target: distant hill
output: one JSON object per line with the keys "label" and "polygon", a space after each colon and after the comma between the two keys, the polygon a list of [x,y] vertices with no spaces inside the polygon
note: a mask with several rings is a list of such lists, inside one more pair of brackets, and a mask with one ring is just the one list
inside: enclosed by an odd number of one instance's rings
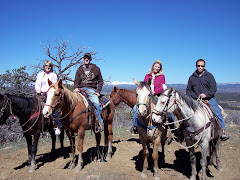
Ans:
{"label": "distant hill", "polygon": [[[110,94],[113,89],[114,86],[118,86],[119,88],[126,89],[134,90],[136,89],[136,85],[132,83],[125,83],[119,82],[115,82],[113,83],[107,83],[103,86],[102,93],[105,94]],[[218,84],[217,85],[217,93],[240,93],[240,83],[220,83]],[[185,91],[187,84],[167,84],[167,87],[172,87],[181,90]]]}

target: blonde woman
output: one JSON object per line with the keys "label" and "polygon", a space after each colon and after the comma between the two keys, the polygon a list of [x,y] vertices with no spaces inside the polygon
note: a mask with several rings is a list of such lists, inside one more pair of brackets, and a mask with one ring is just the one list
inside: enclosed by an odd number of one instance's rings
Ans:
{"label": "blonde woman", "polygon": [[[163,90],[163,84],[165,84],[165,77],[163,73],[162,62],[159,60],[155,60],[157,61],[154,61],[150,70],[148,74],[145,75],[144,81],[147,82],[148,82],[149,79],[151,79],[151,89],[153,93],[153,95],[158,96],[160,95]],[[133,108],[133,125],[130,131],[133,134],[137,134],[137,122],[138,118],[137,107],[136,104]]]}
{"label": "blonde woman", "polygon": [[48,82],[48,78],[51,82],[56,83],[57,81],[57,77],[56,73],[53,72],[53,63],[50,61],[45,61],[43,67],[44,71],[40,72],[37,77],[37,79],[35,83],[35,89],[37,93],[37,94],[41,95],[39,94],[45,94],[49,87]]}
{"label": "blonde woman", "polygon": [[[45,61],[43,67],[44,71],[40,72],[37,77],[37,79],[35,83],[35,89],[38,95],[41,95],[46,96],[46,91],[47,91],[49,87],[48,82],[48,78],[52,83],[56,83],[57,81],[57,77],[56,73],[53,72],[53,65],[52,61]],[[61,121],[58,119],[59,115],[59,114],[56,110],[55,115],[56,121],[54,121],[54,126],[55,134],[58,135],[60,134],[60,129],[58,129],[62,127]]]}

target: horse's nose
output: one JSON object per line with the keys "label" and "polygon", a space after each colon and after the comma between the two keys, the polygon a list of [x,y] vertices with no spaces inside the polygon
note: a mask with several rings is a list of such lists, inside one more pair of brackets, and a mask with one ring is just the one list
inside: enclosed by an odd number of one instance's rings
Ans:
{"label": "horse's nose", "polygon": [[138,114],[141,116],[145,116],[147,114],[147,110],[145,108],[143,109],[138,108]]}

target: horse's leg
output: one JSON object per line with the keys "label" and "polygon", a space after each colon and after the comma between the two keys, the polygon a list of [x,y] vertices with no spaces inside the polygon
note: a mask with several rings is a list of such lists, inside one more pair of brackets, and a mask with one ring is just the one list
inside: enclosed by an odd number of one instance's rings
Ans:
{"label": "horse's leg", "polygon": [[64,148],[64,127],[61,127],[60,140],[61,149],[62,148]]}
{"label": "horse's leg", "polygon": [[102,162],[104,158],[104,153],[101,153],[99,148],[100,146],[101,137],[101,133],[95,133],[96,143],[96,157],[94,159],[96,162],[99,158]]}
{"label": "horse's leg", "polygon": [[40,133],[41,133],[39,129],[34,133],[34,139],[32,148],[31,153],[32,157],[31,164],[29,171],[31,173],[35,171],[36,166],[36,162],[35,158],[36,156],[38,143],[40,135]]}
{"label": "horse's leg", "polygon": [[107,131],[104,130],[105,138],[105,145],[108,149],[107,153],[106,158],[107,161],[111,159],[112,155],[112,148],[113,134],[112,127],[112,123],[109,123],[107,127],[109,128],[105,130]]}
{"label": "horse's leg", "polygon": [[83,150],[83,146],[85,134],[85,130],[84,127],[80,126],[78,130],[78,143],[77,147],[79,154],[78,163],[75,169],[75,172],[80,172],[78,171],[82,170],[83,161],[82,156]]}
{"label": "horse's leg", "polygon": [[147,143],[146,145],[147,142],[143,142],[145,143],[142,142],[143,151],[143,170],[141,174],[142,179],[143,178],[147,178],[147,174],[148,162],[148,158],[149,152],[147,147]]}
{"label": "horse's leg", "polygon": [[209,148],[209,141],[205,140],[204,140],[201,145],[201,158],[200,162],[202,169],[202,179],[205,180],[207,179],[206,171],[207,165],[207,156]]}
{"label": "horse's leg", "polygon": [[[191,167],[192,171],[191,169],[191,178],[189,179],[193,180],[196,180],[197,173],[196,168],[196,158],[195,154],[194,147],[191,147],[189,150],[190,159]],[[189,146],[192,144],[187,143],[187,146]]]}
{"label": "horse's leg", "polygon": [[165,144],[167,137],[167,131],[165,130],[164,129],[161,135],[161,142],[162,150],[163,158],[163,162],[160,163],[163,165],[165,164]]}
{"label": "horse's leg", "polygon": [[157,171],[159,171],[158,164],[158,156],[159,158],[158,154],[158,150],[160,143],[160,136],[156,138],[153,142],[153,152],[152,156],[154,163],[154,169],[153,167],[154,171],[154,180],[160,180],[159,172]]}
{"label": "horse's leg", "polygon": [[68,167],[69,169],[73,169],[75,166],[75,159],[76,161],[75,152],[75,141],[74,132],[70,132],[70,129],[68,128],[66,128],[66,133],[69,139],[70,143],[70,147],[72,160],[71,160],[69,165]]}
{"label": "horse's leg", "polygon": [[50,134],[52,142],[52,146],[51,153],[54,153],[55,149],[56,141],[56,136],[54,130],[52,126],[50,126],[48,130]]}
{"label": "horse's leg", "polygon": [[218,140],[215,146],[216,152],[216,158],[217,170],[220,172],[224,171],[223,170],[221,166],[220,159],[219,147],[220,147],[221,140],[219,137]]}
{"label": "horse's leg", "polygon": [[32,149],[32,136],[30,135],[25,135],[26,141],[27,141],[28,151],[28,157],[27,166],[30,167],[32,159],[31,151]]}

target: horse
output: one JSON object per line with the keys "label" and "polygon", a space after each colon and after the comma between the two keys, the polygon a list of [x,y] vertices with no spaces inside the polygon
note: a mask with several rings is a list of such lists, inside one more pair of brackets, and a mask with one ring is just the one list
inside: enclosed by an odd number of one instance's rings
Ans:
{"label": "horse", "polygon": [[[1,113],[0,117],[1,121],[1,125],[5,123],[9,116],[15,117],[16,115],[19,119],[20,123],[24,137],[26,138],[28,150],[28,156],[27,165],[29,168],[29,172],[34,172],[36,168],[36,160],[35,160],[37,152],[38,143],[41,132],[48,130],[51,136],[52,142],[52,146],[51,153],[54,153],[55,150],[56,136],[54,132],[54,126],[50,119],[45,119],[41,112],[42,108],[41,107],[41,101],[38,96],[29,97],[29,98],[25,97],[21,97],[16,95],[12,95],[8,94],[4,95],[0,94],[0,103]],[[62,131],[60,137],[61,147],[63,147],[64,130]],[[33,135],[33,141],[31,140]]]}
{"label": "horse", "polygon": [[[71,169],[75,168],[75,171],[78,172],[83,169],[83,161],[82,157],[84,140],[86,130],[94,129],[96,140],[96,148],[98,151],[100,143],[101,135],[100,133],[95,133],[95,128],[93,128],[94,124],[94,120],[89,120],[91,114],[89,111],[89,103],[83,95],[79,93],[75,93],[66,88],[62,83],[61,79],[56,83],[52,84],[52,82],[48,80],[49,88],[47,94],[47,99],[46,104],[43,110],[44,117],[49,117],[53,112],[58,109],[61,113],[61,117],[64,117],[64,121],[61,120],[62,124],[66,130],[66,133],[69,138],[70,142],[70,146],[72,155],[72,159],[69,164],[68,168]],[[104,124],[105,146],[108,146],[108,152],[107,150],[106,160],[110,159],[112,155],[112,142],[113,138],[112,123],[114,112],[115,107],[111,101],[108,106],[102,110],[102,113]],[[77,166],[75,166],[76,161],[75,144],[75,140],[74,133],[77,133],[78,138],[78,142],[77,147],[79,153]],[[94,114],[92,117],[95,118]]]}
{"label": "horse", "polygon": [[139,133],[139,138],[142,145],[143,151],[143,170],[141,174],[142,179],[147,177],[148,159],[149,152],[148,147],[149,143],[153,143],[153,151],[152,156],[154,163],[153,172],[154,170],[154,179],[156,180],[160,179],[159,175],[158,160],[158,149],[161,142],[163,156],[164,158],[164,148],[166,137],[166,130],[167,129],[163,128],[162,123],[153,123],[151,114],[154,107],[153,100],[153,96],[152,92],[150,88],[151,81],[150,79],[147,83],[143,81],[139,82],[137,80],[133,79],[135,83],[137,86],[136,92],[137,98],[137,103],[138,115],[138,120],[137,129]]}
{"label": "horse", "polygon": [[110,97],[115,106],[119,105],[120,102],[122,102],[126,103],[129,107],[133,108],[136,104],[137,103],[136,92],[131,90],[125,89],[119,89],[118,86],[114,86],[114,87],[110,95]]}
{"label": "horse", "polygon": [[191,175],[190,179],[195,180],[197,175],[196,166],[196,162],[195,151],[194,146],[198,144],[201,146],[201,158],[200,162],[202,169],[202,179],[207,179],[206,175],[207,163],[207,156],[210,145],[212,150],[210,153],[211,157],[210,158],[212,162],[212,158],[213,152],[216,152],[217,162],[217,169],[221,170],[219,158],[219,142],[220,144],[219,132],[220,126],[214,126],[214,134],[213,141],[211,141],[211,132],[212,126],[211,119],[213,118],[213,114],[209,107],[203,103],[199,102],[195,100],[183,93],[173,88],[170,88],[163,91],[161,95],[160,95],[153,111],[152,118],[154,122],[160,123],[164,123],[164,118],[168,113],[172,113],[176,109],[180,109],[181,116],[183,117],[181,126],[182,126],[186,144],[189,150],[191,165]]}

